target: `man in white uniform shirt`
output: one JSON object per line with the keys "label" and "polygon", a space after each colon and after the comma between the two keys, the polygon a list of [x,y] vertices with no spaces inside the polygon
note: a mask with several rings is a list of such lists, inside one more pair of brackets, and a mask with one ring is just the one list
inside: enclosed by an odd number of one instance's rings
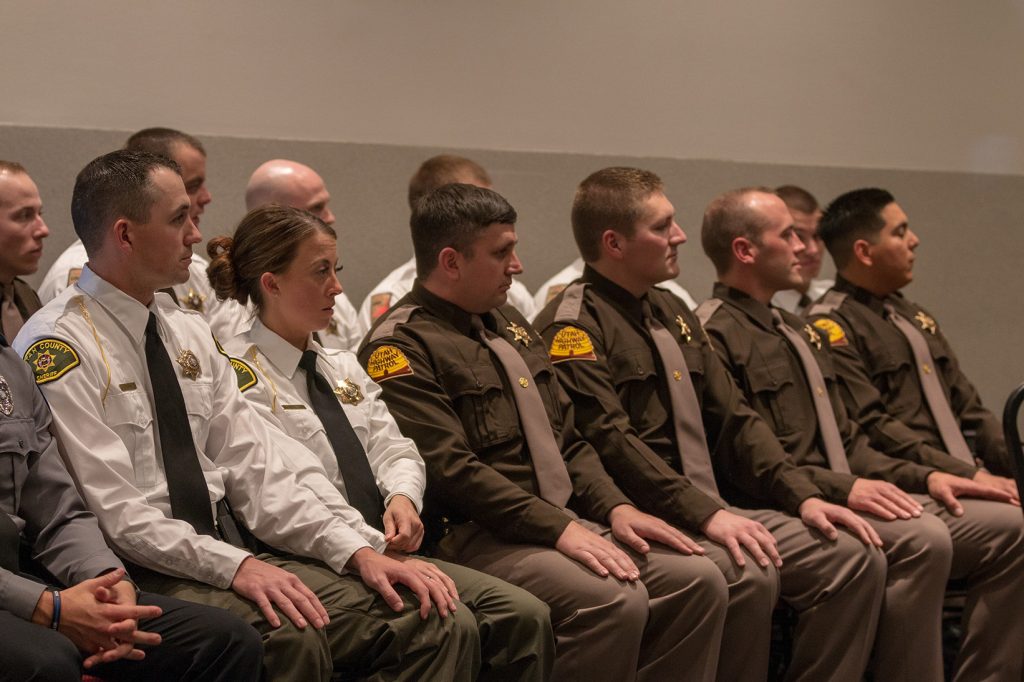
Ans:
{"label": "man in white uniform shirt", "polygon": [[[35,315],[15,340],[53,412],[53,423],[70,467],[107,540],[131,565],[135,583],[155,592],[230,609],[262,632],[269,678],[327,681],[337,667],[390,679],[474,679],[479,661],[475,622],[465,610],[449,611],[447,595],[400,566],[387,574],[362,570],[355,556],[368,542],[301,482],[323,476],[322,470],[293,471],[278,453],[302,446],[266,426],[237,390],[239,377],[197,313],[179,308],[160,289],[187,280],[192,246],[202,238],[189,217],[190,203],[177,166],[165,157],[119,150],[95,159],[78,175],[72,200],[72,222],[90,257],[79,280]],[[254,555],[245,540],[245,528],[274,551]],[[398,595],[391,585],[412,589]]]}
{"label": "man in white uniform shirt", "polygon": [[[147,128],[137,132],[126,141],[125,149],[151,153],[173,160],[181,170],[183,180],[190,202],[190,218],[197,227],[205,208],[213,199],[206,186],[206,152],[201,142],[190,134],[168,128]],[[44,277],[38,291],[42,303],[47,303],[77,281],[88,258],[81,240],[76,240],[56,259]],[[209,320],[217,303],[206,277],[207,261],[193,252],[188,280],[170,287],[178,304],[188,309],[197,311]]]}
{"label": "man in white uniform shirt", "polygon": [[[442,154],[428,159],[422,163],[410,180],[408,190],[408,202],[411,212],[421,197],[444,185],[455,183],[463,183],[491,189],[492,183],[490,176],[484,168],[468,158],[447,154]],[[373,288],[360,307],[358,318],[367,331],[376,320],[396,302],[411,290],[416,274],[416,265],[414,256],[390,273]],[[535,308],[533,296],[520,281],[513,279],[508,295],[508,303],[518,309],[528,320],[541,308]]]}

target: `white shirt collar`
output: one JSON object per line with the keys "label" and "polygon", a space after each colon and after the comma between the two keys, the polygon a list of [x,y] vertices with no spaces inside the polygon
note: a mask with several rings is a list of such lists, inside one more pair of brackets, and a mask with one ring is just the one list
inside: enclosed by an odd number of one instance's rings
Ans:
{"label": "white shirt collar", "polygon": [[153,303],[148,307],[99,276],[85,264],[76,286],[107,310],[113,319],[117,321],[131,339],[138,345],[143,342],[150,311],[154,311],[161,306],[175,308],[177,307],[167,293],[155,292]]}
{"label": "white shirt collar", "polygon": [[[245,335],[249,342],[256,345],[261,353],[283,374],[289,378],[289,380],[293,379],[303,352],[264,325],[258,317],[253,322],[251,329]],[[321,355],[324,349],[310,336],[307,340],[307,348]]]}

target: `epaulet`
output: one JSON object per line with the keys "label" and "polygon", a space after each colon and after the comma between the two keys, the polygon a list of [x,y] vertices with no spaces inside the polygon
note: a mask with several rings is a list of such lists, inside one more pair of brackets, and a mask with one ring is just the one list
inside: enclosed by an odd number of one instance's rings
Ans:
{"label": "epaulet", "polygon": [[708,322],[715,312],[720,308],[723,303],[723,299],[711,298],[702,302],[694,312],[702,326],[706,326]]}
{"label": "epaulet", "polygon": [[582,306],[583,298],[587,284],[580,282],[574,282],[565,288],[562,293],[562,299],[556,311],[554,318],[554,322],[574,322],[578,320]]}
{"label": "epaulet", "polygon": [[407,322],[411,316],[420,306],[412,304],[406,304],[393,309],[384,321],[379,324],[374,330],[369,340],[372,343],[384,338],[392,336],[395,330],[398,326]]}
{"label": "epaulet", "polygon": [[825,293],[820,302],[814,304],[806,311],[806,317],[810,317],[820,315],[828,315],[841,306],[847,297],[847,293],[839,292],[833,289]]}

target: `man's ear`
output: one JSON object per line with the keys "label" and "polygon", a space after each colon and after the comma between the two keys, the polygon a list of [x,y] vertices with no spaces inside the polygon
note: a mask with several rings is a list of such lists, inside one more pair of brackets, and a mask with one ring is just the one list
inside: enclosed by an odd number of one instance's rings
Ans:
{"label": "man's ear", "polygon": [[749,239],[745,237],[736,237],[731,244],[731,251],[736,261],[748,265],[753,264],[756,259],[756,245]]}
{"label": "man's ear", "polygon": [[278,294],[280,290],[279,285],[274,274],[270,272],[264,272],[260,277],[259,281],[262,292],[266,295],[272,296]]}
{"label": "man's ear", "polygon": [[132,222],[125,218],[118,218],[110,229],[114,236],[114,241],[118,250],[124,253],[130,253],[133,248],[133,241],[135,234],[135,226]]}
{"label": "man's ear", "polygon": [[601,234],[600,241],[603,253],[614,260],[622,260],[624,253],[624,247],[625,239],[623,235],[612,229],[607,229]]}
{"label": "man's ear", "polygon": [[462,256],[457,250],[452,247],[444,247],[438,255],[438,269],[443,272],[448,279],[453,280],[458,280],[461,275]]}
{"label": "man's ear", "polygon": [[873,266],[873,257],[871,251],[872,244],[868,240],[862,239],[857,239],[853,245],[853,255],[856,260],[867,267]]}

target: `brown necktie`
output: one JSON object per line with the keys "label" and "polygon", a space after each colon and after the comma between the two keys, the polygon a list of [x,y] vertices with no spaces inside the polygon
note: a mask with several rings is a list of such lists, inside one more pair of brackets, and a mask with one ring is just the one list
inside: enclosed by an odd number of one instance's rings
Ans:
{"label": "brown necktie", "polygon": [[719,492],[715,481],[699,404],[681,348],[671,333],[653,316],[649,302],[645,300],[642,304],[644,323],[651,336],[663,367],[670,396],[674,428],[684,474],[704,493],[719,500]]}
{"label": "brown necktie", "polygon": [[470,322],[482,341],[497,357],[509,380],[525,437],[531,456],[541,498],[560,508],[565,506],[572,492],[572,485],[561,453],[554,436],[550,421],[540,395],[532,380],[533,376],[521,355],[508,341],[486,329],[481,318],[473,314]]}
{"label": "brown necktie", "polygon": [[14,283],[9,284],[0,284],[0,296],[2,296],[2,303],[0,303],[0,319],[5,337],[12,342],[22,327],[24,323],[22,316],[14,300]]}
{"label": "brown necktie", "polygon": [[939,434],[948,453],[957,458],[974,466],[974,458],[965,440],[938,378],[933,359],[924,336],[911,322],[897,312],[891,303],[885,303],[884,307],[887,317],[905,337],[911,347],[921,385],[926,401],[938,428]]}
{"label": "brown necktie", "polygon": [[832,406],[827,393],[824,379],[819,366],[806,340],[785,322],[778,309],[772,308],[771,312],[774,326],[788,341],[797,354],[805,374],[807,386],[811,393],[817,417],[818,427],[827,460],[832,471],[848,474],[851,472]]}

